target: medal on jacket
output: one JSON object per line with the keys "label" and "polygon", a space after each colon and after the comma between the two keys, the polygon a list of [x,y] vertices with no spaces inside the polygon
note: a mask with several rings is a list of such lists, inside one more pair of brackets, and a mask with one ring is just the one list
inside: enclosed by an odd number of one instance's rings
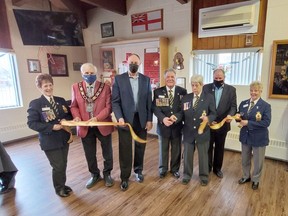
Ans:
{"label": "medal on jacket", "polygon": [[255,116],[256,117],[256,121],[261,121],[262,117],[261,113],[258,111]]}

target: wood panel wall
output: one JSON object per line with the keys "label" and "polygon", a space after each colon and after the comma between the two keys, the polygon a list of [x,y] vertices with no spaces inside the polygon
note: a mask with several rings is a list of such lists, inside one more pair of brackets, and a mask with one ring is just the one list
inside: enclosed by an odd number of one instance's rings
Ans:
{"label": "wood panel wall", "polygon": [[7,49],[12,49],[11,41],[10,37],[10,33],[9,28],[6,8],[5,1],[3,1],[1,0],[0,3],[0,48]]}
{"label": "wood panel wall", "polygon": [[[192,9],[193,13],[192,18],[192,31],[193,39],[192,50],[203,50],[226,49],[242,48],[246,47],[245,45],[246,35],[221,36],[215,37],[202,38],[198,38],[199,11],[199,9],[209,7],[222,5],[240,2],[243,2],[243,0],[212,0],[207,1],[199,0],[194,0],[193,2]],[[253,43],[248,47],[262,47],[264,43],[265,29],[266,16],[267,8],[267,0],[260,0],[260,10],[258,28],[258,32],[253,35]]]}

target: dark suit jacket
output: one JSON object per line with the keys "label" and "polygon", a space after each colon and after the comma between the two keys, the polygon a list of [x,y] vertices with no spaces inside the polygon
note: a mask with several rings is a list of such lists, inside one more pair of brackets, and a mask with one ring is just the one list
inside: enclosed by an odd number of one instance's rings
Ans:
{"label": "dark suit jacket", "polygon": [[170,137],[177,137],[181,136],[182,129],[183,125],[182,121],[178,119],[174,124],[168,127],[162,122],[165,117],[169,117],[178,113],[181,112],[181,100],[183,96],[187,94],[187,90],[181,87],[177,86],[175,86],[174,99],[172,108],[171,109],[169,105],[167,106],[157,106],[156,102],[158,98],[163,98],[163,97],[168,99],[168,93],[166,87],[166,86],[162,87],[154,90],[153,109],[153,111],[155,115],[158,119],[157,129],[157,133],[161,136],[169,138]]}
{"label": "dark suit jacket", "polygon": [[[97,118],[99,120],[97,121],[106,122],[112,122],[111,114],[112,110],[111,103],[111,90],[109,86],[105,84],[103,89],[101,93],[95,101],[94,103],[93,112],[93,116]],[[78,85],[78,83],[74,83],[72,87],[72,94],[71,111],[74,118],[79,117],[82,121],[86,121],[90,119],[90,114],[86,110],[86,103],[82,96],[81,95]],[[100,132],[103,136],[106,136],[110,134],[114,131],[114,127],[112,126],[98,126],[98,128]],[[77,132],[78,136],[82,137],[82,138],[86,136],[88,132],[89,127],[83,126],[78,126],[77,128]],[[97,81],[96,81],[95,85],[94,92],[98,92],[97,91],[100,86],[101,82]],[[85,93],[86,93],[86,82],[82,81],[82,85]]]}
{"label": "dark suit jacket", "polygon": [[[217,116],[215,120],[218,124],[220,122],[228,115],[234,116],[236,114],[237,110],[237,102],[236,91],[235,87],[225,84],[224,85],[224,86],[222,94],[220,99],[219,104],[216,110],[217,112]],[[204,85],[203,90],[204,91],[213,95],[214,100],[215,102],[215,87],[213,83],[209,83],[211,84]],[[228,124],[227,122],[219,129],[214,131],[220,133],[222,132],[226,132],[230,131],[231,127],[229,122]]]}
{"label": "dark suit jacket", "polygon": [[60,120],[64,119],[71,120],[72,116],[70,112],[70,109],[66,102],[64,98],[53,96],[59,112],[59,114],[56,119],[48,122],[46,122],[43,115],[43,111],[48,109],[52,109],[51,105],[47,99],[43,95],[39,98],[31,101],[27,110],[28,114],[28,121],[27,123],[30,129],[37,131],[39,134],[40,145],[42,150],[47,150],[58,149],[66,145],[70,137],[70,133],[69,133],[62,129],[63,130],[56,131],[52,130],[54,124],[59,124]]}
{"label": "dark suit jacket", "polygon": [[[243,113],[242,119],[247,120],[248,120],[248,125],[241,128],[239,140],[241,143],[250,145],[254,147],[260,147],[267,146],[269,143],[269,133],[268,128],[271,122],[271,105],[266,102],[260,98],[258,101],[249,113],[249,115],[247,112],[250,105],[250,99],[241,102],[239,106],[239,114]],[[258,111],[262,116],[260,121],[256,121],[256,115]]]}
{"label": "dark suit jacket", "polygon": [[[114,113],[117,120],[124,117],[125,122],[133,124],[134,112],[132,111],[136,110],[134,101],[133,96],[132,88],[129,79],[128,72],[120,75],[115,76],[114,83],[112,89],[112,110]],[[152,111],[152,93],[150,81],[150,78],[140,73],[138,78],[139,80],[138,101],[138,105],[137,109],[139,114],[140,122],[142,128],[145,128],[147,121],[152,121],[153,114]]]}
{"label": "dark suit jacket", "polygon": [[212,95],[202,91],[198,105],[196,109],[194,111],[193,106],[193,100],[194,94],[192,93],[186,95],[182,98],[181,105],[181,111],[182,109],[181,116],[180,116],[184,122],[183,132],[184,142],[189,142],[190,144],[193,140],[197,140],[198,143],[209,142],[210,138],[210,128],[207,123],[207,125],[203,132],[203,134],[199,135],[198,133],[198,129],[202,121],[203,120],[199,118],[202,116],[203,111],[205,111],[210,123],[214,121],[216,117],[215,102]]}

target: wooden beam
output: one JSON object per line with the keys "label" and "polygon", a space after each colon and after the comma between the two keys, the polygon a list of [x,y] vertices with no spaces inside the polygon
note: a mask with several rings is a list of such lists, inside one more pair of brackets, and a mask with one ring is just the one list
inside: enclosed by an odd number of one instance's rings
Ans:
{"label": "wooden beam", "polygon": [[188,0],[175,0],[182,4],[184,4],[188,3]]}
{"label": "wooden beam", "polygon": [[100,7],[113,12],[123,15],[127,15],[127,11],[126,0],[81,0],[81,1],[95,6]]}
{"label": "wooden beam", "polygon": [[[86,14],[82,9],[80,1],[76,0],[60,0],[63,4],[65,6],[72,12],[76,14],[77,14],[78,17],[80,21],[82,28],[84,29],[88,27]],[[50,0],[52,4],[55,1],[60,1],[58,0]]]}
{"label": "wooden beam", "polygon": [[20,7],[27,3],[31,2],[33,0],[12,0],[12,5],[15,6]]}

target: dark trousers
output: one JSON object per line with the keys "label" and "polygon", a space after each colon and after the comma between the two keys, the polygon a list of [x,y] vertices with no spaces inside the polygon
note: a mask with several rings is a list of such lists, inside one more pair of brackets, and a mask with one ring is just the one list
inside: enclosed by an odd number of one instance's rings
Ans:
{"label": "dark trousers", "polygon": [[51,150],[44,151],[49,161],[52,168],[52,175],[53,185],[55,189],[56,193],[57,192],[62,189],[65,185],[66,181],[66,177],[67,159],[69,149],[69,145],[68,144],[64,147],[59,149]]}
{"label": "dark trousers", "polygon": [[[209,162],[209,170],[211,171],[213,167],[213,170],[214,172],[221,171],[223,162],[224,154],[224,149],[227,132],[219,133],[211,130],[210,135],[210,143],[208,152]],[[214,156],[213,153],[213,149],[214,151]],[[215,147],[214,145],[215,142]]]}
{"label": "dark trousers", "polygon": [[181,152],[181,136],[174,138],[168,138],[160,136],[158,136],[159,142],[159,173],[168,171],[169,149],[171,143],[171,149],[170,153],[171,157],[170,164],[170,169],[172,173],[178,171],[179,171],[180,166]]}
{"label": "dark trousers", "polygon": [[[121,173],[120,176],[121,180],[128,180],[131,174],[132,166],[132,138],[130,132],[127,128],[123,128],[119,127],[118,129],[119,141],[119,160]],[[136,173],[141,173],[143,169],[144,157],[145,149],[147,144],[139,143],[135,141],[134,142],[134,165],[133,165],[135,174]],[[135,114],[132,127],[134,131],[140,138],[145,139],[147,138],[147,131],[145,128],[141,128],[141,127],[138,114]]]}
{"label": "dark trousers", "polygon": [[97,152],[97,138],[98,138],[101,144],[102,151],[102,155],[104,160],[104,164],[103,175],[110,175],[110,173],[113,168],[113,159],[112,142],[112,138],[111,134],[104,136],[102,135],[97,127],[89,127],[86,137],[82,138],[82,143],[85,154],[86,159],[88,166],[89,171],[92,175],[92,176],[96,175],[100,175],[100,171],[98,167],[96,154]]}

